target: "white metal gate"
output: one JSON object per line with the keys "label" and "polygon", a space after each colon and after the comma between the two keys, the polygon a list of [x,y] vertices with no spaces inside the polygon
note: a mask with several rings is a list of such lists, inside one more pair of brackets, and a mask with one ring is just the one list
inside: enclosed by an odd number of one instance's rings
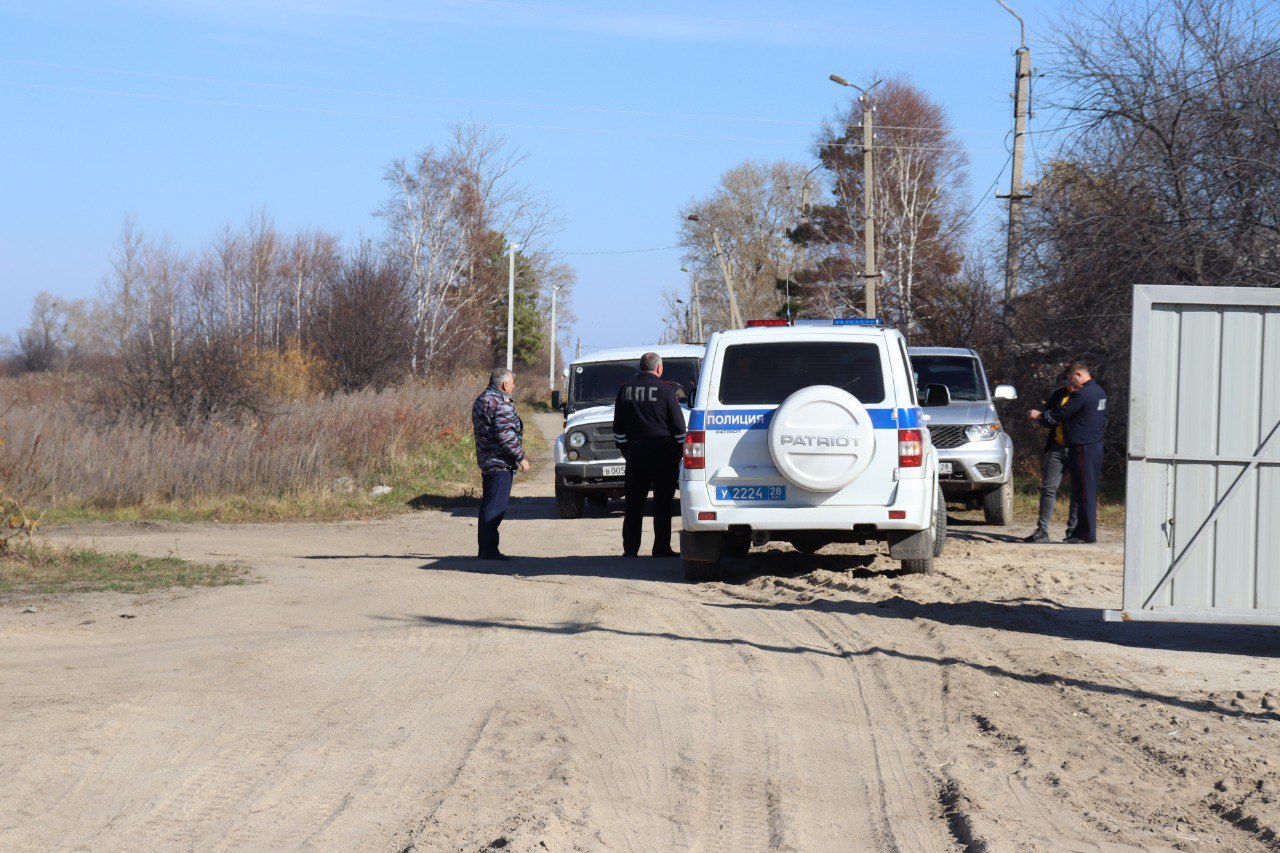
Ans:
{"label": "white metal gate", "polygon": [[1137,285],[1134,291],[1123,610],[1106,612],[1109,619],[1280,625],[1280,289]]}

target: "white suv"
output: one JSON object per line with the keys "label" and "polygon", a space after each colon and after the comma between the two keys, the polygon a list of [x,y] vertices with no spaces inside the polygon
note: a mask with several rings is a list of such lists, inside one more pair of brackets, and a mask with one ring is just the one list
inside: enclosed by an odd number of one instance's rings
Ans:
{"label": "white suv", "polygon": [[681,344],[600,351],[577,359],[565,370],[567,394],[563,399],[558,391],[553,393],[552,404],[565,414],[564,431],[557,439],[554,448],[555,470],[555,494],[560,518],[575,519],[583,516],[586,501],[598,506],[606,506],[609,499],[623,497],[626,464],[613,438],[614,404],[619,388],[637,375],[641,356],[648,351],[656,352],[664,361],[663,378],[674,385],[682,406],[688,406],[697,381],[704,347]]}
{"label": "white suv", "polygon": [[890,553],[907,571],[930,572],[946,538],[946,514],[939,487],[937,460],[917,398],[904,338],[875,320],[794,321],[751,322],[746,329],[715,333],[709,339],[685,443],[680,490],[682,514],[681,551],[688,581],[718,580],[721,555],[744,557],[751,545],[784,540],[808,554],[832,542],[887,541]]}

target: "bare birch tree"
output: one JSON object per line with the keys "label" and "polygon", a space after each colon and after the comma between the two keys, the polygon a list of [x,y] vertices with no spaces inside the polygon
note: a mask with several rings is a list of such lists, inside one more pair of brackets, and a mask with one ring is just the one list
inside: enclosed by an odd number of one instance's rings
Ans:
{"label": "bare birch tree", "polygon": [[[717,328],[726,328],[729,320],[727,291],[712,231],[718,234],[724,262],[733,281],[740,310],[746,318],[774,316],[783,306],[783,295],[777,286],[794,264],[795,246],[786,239],[787,232],[799,222],[806,169],[803,165],[784,161],[765,163],[747,161],[727,171],[709,196],[691,201],[681,213],[680,245],[685,249],[685,265],[708,287],[700,288],[703,318]],[[699,216],[697,222],[687,219],[691,214]]]}
{"label": "bare birch tree", "polygon": [[503,139],[480,127],[462,124],[453,129],[449,148],[442,153],[428,147],[411,161],[394,160],[383,176],[392,189],[392,196],[377,213],[387,224],[386,250],[405,267],[411,291],[413,334],[412,370],[428,376],[444,361],[453,357],[477,336],[485,334],[484,315],[495,306],[499,294],[491,276],[481,275],[484,260],[491,255],[495,234],[521,245],[523,253],[534,254],[554,223],[549,207],[527,186],[516,180],[514,172],[525,157]]}

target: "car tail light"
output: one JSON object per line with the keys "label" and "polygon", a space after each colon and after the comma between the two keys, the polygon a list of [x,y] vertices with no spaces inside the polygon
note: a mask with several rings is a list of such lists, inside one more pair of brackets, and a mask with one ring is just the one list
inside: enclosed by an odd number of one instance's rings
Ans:
{"label": "car tail light", "polygon": [[922,435],[919,429],[900,429],[898,433],[899,461],[899,467],[918,467],[922,466],[923,448]]}
{"label": "car tail light", "polygon": [[685,438],[683,462],[686,469],[705,469],[705,431],[688,431]]}
{"label": "car tail light", "polygon": [[717,513],[714,511],[698,511],[698,520],[703,521],[713,521],[717,520]]}
{"label": "car tail light", "polygon": [[888,515],[891,520],[906,520],[906,510],[890,510]]}

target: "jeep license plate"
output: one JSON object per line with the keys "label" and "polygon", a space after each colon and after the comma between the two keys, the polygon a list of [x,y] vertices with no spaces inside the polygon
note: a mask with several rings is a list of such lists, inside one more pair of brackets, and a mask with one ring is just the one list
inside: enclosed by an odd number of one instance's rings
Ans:
{"label": "jeep license plate", "polygon": [[609,466],[603,466],[602,475],[604,477],[620,477],[625,476],[625,465],[611,465]]}
{"label": "jeep license plate", "polygon": [[952,475],[952,462],[939,462],[939,475]]}
{"label": "jeep license plate", "polygon": [[721,501],[784,501],[786,497],[786,486],[716,486],[716,500]]}

